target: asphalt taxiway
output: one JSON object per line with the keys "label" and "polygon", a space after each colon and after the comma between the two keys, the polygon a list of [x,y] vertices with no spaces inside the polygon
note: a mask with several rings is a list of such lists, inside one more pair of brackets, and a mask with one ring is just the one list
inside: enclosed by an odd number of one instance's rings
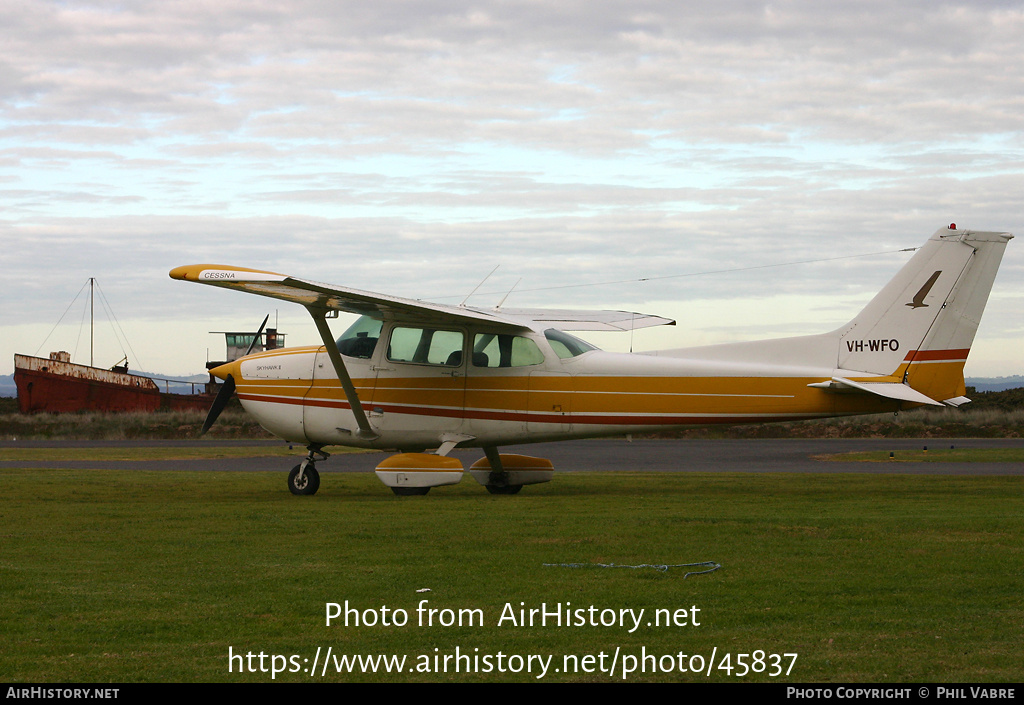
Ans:
{"label": "asphalt taxiway", "polygon": [[[600,439],[501,447],[501,452],[531,455],[551,459],[557,472],[591,471],[682,472],[886,473],[948,475],[1024,475],[1024,463],[992,462],[853,462],[820,460],[816,456],[863,451],[883,451],[898,454],[909,450],[955,448],[1024,448],[1024,439],[751,439],[729,440],[648,440]],[[44,451],[36,461],[0,461],[0,469],[16,467],[192,471],[286,472],[306,454],[303,447],[294,445],[295,460],[284,457],[221,458],[215,459],[90,461],[46,460]],[[1,441],[0,448],[109,448],[251,446],[257,455],[262,448],[279,448],[287,444],[277,441],[206,441]],[[316,465],[320,472],[371,472],[385,453],[337,453]],[[483,455],[478,448],[454,451],[466,468]]]}

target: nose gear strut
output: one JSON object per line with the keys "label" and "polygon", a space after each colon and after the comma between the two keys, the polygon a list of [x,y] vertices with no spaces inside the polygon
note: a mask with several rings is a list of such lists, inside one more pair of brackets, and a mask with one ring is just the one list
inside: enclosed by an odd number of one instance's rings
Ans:
{"label": "nose gear strut", "polygon": [[331,455],[327,452],[322,450],[323,446],[319,444],[310,444],[307,448],[308,454],[301,464],[297,465],[290,471],[288,479],[289,490],[295,495],[311,495],[316,493],[320,484],[320,478],[315,466],[318,454],[323,461]]}

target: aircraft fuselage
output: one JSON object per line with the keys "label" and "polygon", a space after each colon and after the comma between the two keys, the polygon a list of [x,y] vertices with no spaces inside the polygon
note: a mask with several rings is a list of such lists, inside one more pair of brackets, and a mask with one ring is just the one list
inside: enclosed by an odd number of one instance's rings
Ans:
{"label": "aircraft fuselage", "polygon": [[[530,335],[544,353],[544,362],[517,368],[478,367],[464,360],[455,366],[390,361],[382,344],[369,359],[345,357],[345,363],[377,438],[358,438],[351,408],[322,346],[295,348],[253,355],[231,364],[241,402],[269,431],[290,441],[378,448],[430,448],[439,446],[445,433],[472,436],[461,442],[463,446],[501,445],[666,430],[677,427],[753,423],[896,411],[901,402],[872,396],[833,394],[807,385],[829,380],[836,371],[834,367],[792,367],[765,363],[755,365],[712,359],[668,357],[591,350],[567,359],[558,358],[541,334]],[[463,330],[466,340],[472,339],[473,330]]]}

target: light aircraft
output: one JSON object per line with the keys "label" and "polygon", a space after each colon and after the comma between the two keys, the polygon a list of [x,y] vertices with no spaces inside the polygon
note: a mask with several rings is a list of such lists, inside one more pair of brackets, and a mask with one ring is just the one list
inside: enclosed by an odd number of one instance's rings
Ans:
{"label": "light aircraft", "polygon": [[[526,485],[551,480],[554,466],[546,459],[498,452],[500,446],[719,424],[739,424],[897,411],[923,405],[958,406],[966,402],[963,369],[1010,233],[958,230],[954,224],[935,233],[855,318],[832,333],[632,354],[604,352],[566,331],[631,330],[675,321],[631,312],[489,309],[435,304],[313,282],[267,271],[205,263],[171,270],[171,278],[223,287],[302,304],[312,316],[323,344],[251,354],[211,370],[225,382],[207,420],[206,430],[235,391],[245,409],[273,434],[307,446],[308,456],[289,473],[288,486],[294,494],[315,494],[321,482],[314,463],[328,456],[323,447],[337,445],[400,451],[377,465],[377,476],[397,494],[425,494],[431,487],[457,483],[465,472],[460,461],[448,455],[456,447],[482,447],[486,455],[469,469],[474,478],[494,494],[513,494]],[[361,316],[335,340],[326,321],[341,310]]]}

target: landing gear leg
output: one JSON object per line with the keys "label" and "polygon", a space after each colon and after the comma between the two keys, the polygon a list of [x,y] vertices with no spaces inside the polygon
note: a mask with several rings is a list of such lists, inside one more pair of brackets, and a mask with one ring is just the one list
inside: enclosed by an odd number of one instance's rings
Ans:
{"label": "landing gear leg", "polygon": [[315,467],[316,458],[317,454],[325,461],[330,454],[322,450],[322,446],[317,444],[310,444],[307,448],[308,454],[301,464],[295,466],[289,473],[288,484],[290,492],[297,495],[313,495],[318,491],[320,483],[319,474]]}
{"label": "landing gear leg", "polygon": [[554,468],[550,460],[517,454],[499,454],[496,447],[484,447],[486,457],[478,460],[472,465],[469,471],[476,481],[485,486],[488,492],[492,494],[510,495],[518,493],[524,485],[548,482],[553,478]]}
{"label": "landing gear leg", "polygon": [[483,448],[491,468],[487,483],[485,487],[490,494],[509,495],[518,493],[522,488],[522,484],[509,484],[508,480],[508,476],[503,467],[500,455],[497,448],[492,446]]}

